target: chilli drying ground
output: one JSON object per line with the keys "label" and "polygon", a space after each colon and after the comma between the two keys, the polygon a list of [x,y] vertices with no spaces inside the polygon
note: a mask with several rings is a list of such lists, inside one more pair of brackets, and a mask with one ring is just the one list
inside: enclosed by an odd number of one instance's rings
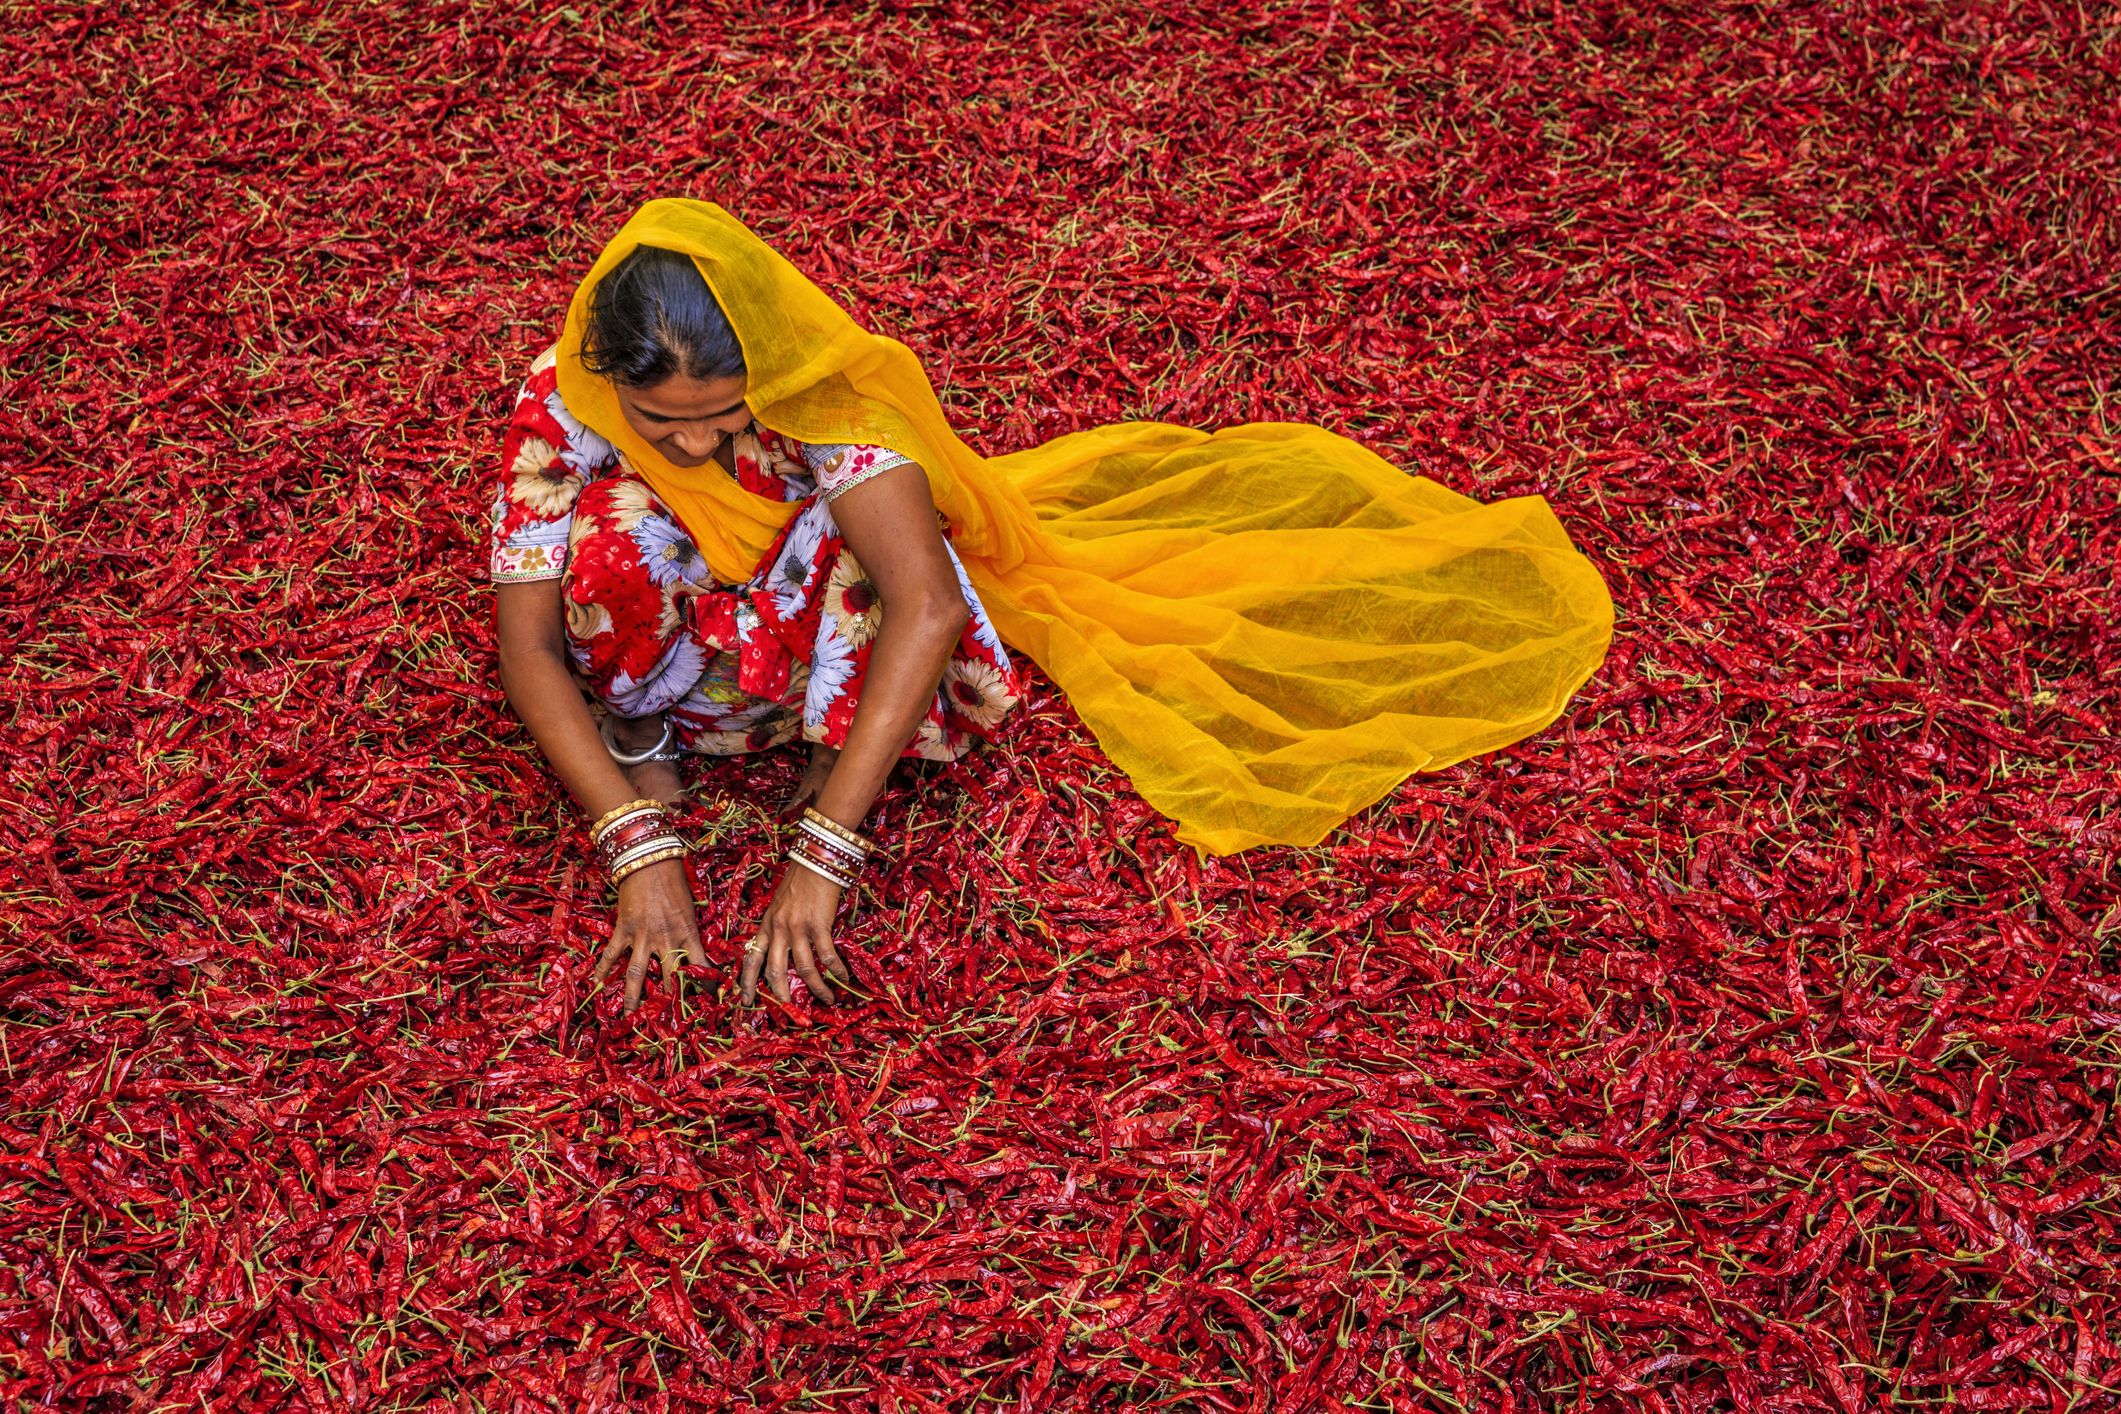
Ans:
{"label": "chilli drying ground", "polygon": [[[2115,1306],[2116,417],[2121,46],[2111,10],[1980,4],[1299,6],[432,6],[331,2],[264,7],[52,4],[0,32],[9,290],[5,315],[5,962],[0,964],[0,1393],[20,1409],[2095,1410],[2121,1400]],[[1621,623],[1610,661],[1551,731],[1410,783],[1323,846],[1194,863],[1042,683],[1006,745],[955,768],[904,773],[870,821],[909,858],[843,931],[877,998],[856,1012],[732,1013],[734,945],[774,877],[756,798],[789,785],[795,760],[708,763],[694,820],[714,975],[627,1020],[584,983],[609,913],[574,810],[500,697],[480,537],[502,416],[591,254],[641,199],[674,193],[722,201],[864,320],[914,347],[973,445],[997,452],[1115,419],[1319,421],[1480,499],[1541,493],[1611,578]]]}

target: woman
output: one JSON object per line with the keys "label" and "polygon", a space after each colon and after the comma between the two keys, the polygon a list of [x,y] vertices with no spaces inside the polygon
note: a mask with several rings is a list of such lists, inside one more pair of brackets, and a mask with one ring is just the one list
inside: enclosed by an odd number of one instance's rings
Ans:
{"label": "woman", "polygon": [[[734,333],[690,257],[643,245],[595,287],[581,353],[582,366],[610,382],[628,427],[677,467],[715,466],[751,491],[800,504],[745,585],[718,586],[684,528],[612,444],[584,425],[559,396],[555,349],[539,356],[516,400],[491,508],[490,573],[496,584],[501,676],[510,701],[585,811],[599,819],[636,802],[642,842],[673,841],[613,867],[619,877],[616,927],[596,977],[629,953],[626,1009],[637,1007],[651,955],[669,982],[699,948],[694,903],[668,820],[646,807],[680,799],[680,753],[760,751],[798,738],[811,746],[809,769],[780,812],[785,818],[804,806],[849,829],[859,825],[897,757],[952,760],[992,733],[1017,701],[1021,683],[951,548],[919,467],[885,447],[799,443],[758,425],[745,402],[745,363]],[[791,964],[822,1001],[834,999],[823,973],[849,978],[831,942],[831,921],[846,878],[827,842],[821,855],[792,857],[765,911],[742,978],[745,1004],[752,1002],[761,965],[783,1003]],[[577,676],[606,715],[601,733],[585,703]]]}
{"label": "woman", "polygon": [[[1217,855],[1265,844],[1312,845],[1408,777],[1514,743],[1553,722],[1606,655],[1615,616],[1604,582],[1538,495],[1480,504],[1310,423],[1253,422],[1207,431],[1151,421],[1107,424],[989,459],[956,436],[910,349],[860,326],[757,236],[712,202],[652,200],[610,240],[576,290],[560,340],[535,366],[517,409],[492,510],[503,680],[511,701],[593,822],[589,836],[619,890],[618,921],[596,978],[630,952],[626,1008],[636,1006],[651,956],[670,979],[699,949],[678,841],[662,809],[676,794],[676,752],[756,750],[799,739],[811,745],[783,873],[743,959],[743,999],[752,1002],[760,972],[785,1003],[791,966],[822,1001],[850,977],[830,937],[833,909],[877,848],[859,825],[897,757],[954,758],[994,732],[1018,700],[1020,674],[1004,644],[1037,662],[1144,800],[1175,822],[1176,839]],[[601,741],[574,674],[608,716]]]}

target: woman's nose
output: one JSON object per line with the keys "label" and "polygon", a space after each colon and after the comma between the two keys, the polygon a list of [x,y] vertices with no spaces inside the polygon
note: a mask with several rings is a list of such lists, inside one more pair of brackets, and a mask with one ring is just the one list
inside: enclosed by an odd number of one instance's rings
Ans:
{"label": "woman's nose", "polygon": [[671,442],[687,460],[697,460],[709,455],[718,439],[718,435],[690,429],[672,432]]}

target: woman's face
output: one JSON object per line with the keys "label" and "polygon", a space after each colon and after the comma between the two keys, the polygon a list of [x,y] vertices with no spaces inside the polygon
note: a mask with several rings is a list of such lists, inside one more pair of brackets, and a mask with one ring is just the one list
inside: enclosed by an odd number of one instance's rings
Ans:
{"label": "woman's face", "polygon": [[701,380],[680,373],[647,388],[614,384],[620,406],[631,428],[674,465],[690,467],[705,464],[724,441],[748,425],[753,416],[745,402],[746,378],[732,377]]}

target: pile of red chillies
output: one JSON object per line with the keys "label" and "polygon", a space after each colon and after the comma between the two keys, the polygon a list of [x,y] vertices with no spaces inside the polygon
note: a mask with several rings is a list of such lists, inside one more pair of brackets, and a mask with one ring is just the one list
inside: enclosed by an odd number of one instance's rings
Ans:
{"label": "pile of red chillies", "polygon": [[[184,15],[129,3],[52,5],[7,35],[0,168],[16,253],[0,333],[7,570],[0,578],[0,1396],[21,1409],[1661,1410],[2100,1409],[2117,1398],[2117,623],[2116,44],[2097,16],[1975,3],[1710,10],[1036,4],[1019,8],[215,6]],[[1200,860],[1133,793],[1043,677],[1002,743],[953,766],[903,765],[864,827],[891,855],[838,942],[871,995],[853,1008],[737,1008],[737,957],[786,849],[765,813],[799,772],[795,754],[699,761],[682,811],[711,965],[629,1017],[587,978],[611,915],[580,815],[502,699],[483,571],[485,517],[506,408],[598,245],[645,198],[718,199],[929,368],[955,426],[990,453],[1120,419],[1318,421],[1479,500],[1542,494],[1612,582],[1620,623],[1610,661],[1553,726],[1505,751],[1412,779],[1320,846]]]}

